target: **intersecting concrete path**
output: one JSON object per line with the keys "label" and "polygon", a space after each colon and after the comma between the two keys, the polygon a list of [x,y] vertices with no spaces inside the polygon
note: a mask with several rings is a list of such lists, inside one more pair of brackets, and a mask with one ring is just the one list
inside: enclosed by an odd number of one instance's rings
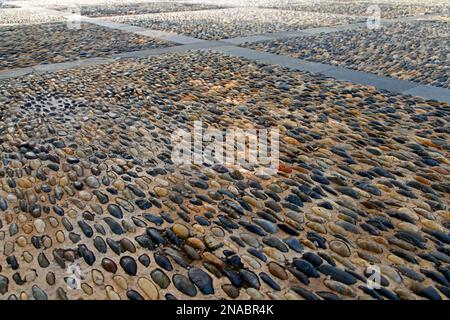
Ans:
{"label": "intersecting concrete path", "polygon": [[[91,58],[69,62],[52,64],[44,64],[25,68],[0,71],[0,80],[17,77],[29,74],[39,74],[56,71],[111,63],[120,59],[148,57],[168,53],[185,52],[191,50],[213,50],[225,54],[244,58],[251,61],[258,61],[268,64],[276,64],[290,69],[325,75],[340,80],[358,84],[373,86],[379,89],[395,93],[417,96],[427,99],[442,101],[450,104],[450,90],[445,88],[431,86],[373,74],[327,64],[312,62],[287,56],[258,51],[237,46],[241,44],[267,40],[295,37],[305,37],[317,34],[336,32],[355,29],[365,26],[364,22],[328,27],[311,28],[297,31],[282,32],[225,39],[218,41],[208,41],[174,33],[157,30],[153,30],[126,24],[112,22],[107,20],[80,16],[81,21],[98,25],[108,28],[115,29],[164,40],[177,44],[176,46],[116,54],[106,57]],[[24,8],[28,8],[37,12],[69,18],[68,13],[41,7],[34,7],[17,1],[15,4]],[[380,20],[383,25],[402,21],[419,21],[423,19],[432,18],[442,14],[432,14]]]}

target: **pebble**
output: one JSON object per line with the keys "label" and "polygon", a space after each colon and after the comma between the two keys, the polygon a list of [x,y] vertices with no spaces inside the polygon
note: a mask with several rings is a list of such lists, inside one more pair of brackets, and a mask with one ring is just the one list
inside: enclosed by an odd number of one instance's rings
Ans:
{"label": "pebble", "polygon": [[214,294],[213,281],[211,277],[204,271],[198,268],[192,267],[194,268],[190,268],[188,272],[189,278],[200,290],[202,293],[206,295],[210,294]]}
{"label": "pebble", "polygon": [[154,282],[158,284],[160,288],[165,289],[170,285],[170,280],[166,274],[160,269],[155,269],[155,270],[151,272],[151,276]]}
{"label": "pebble", "polygon": [[137,283],[140,288],[150,300],[157,300],[159,296],[159,292],[155,285],[148,279],[146,278],[139,278]]}
{"label": "pebble", "polygon": [[191,297],[195,297],[197,294],[197,290],[193,283],[186,277],[183,275],[179,274],[175,274],[172,279],[172,281],[175,287],[181,292],[186,295]]}
{"label": "pebble", "polygon": [[137,265],[134,259],[135,258],[133,258],[129,256],[123,256],[120,260],[120,264],[126,273],[132,276],[135,276],[137,272]]}

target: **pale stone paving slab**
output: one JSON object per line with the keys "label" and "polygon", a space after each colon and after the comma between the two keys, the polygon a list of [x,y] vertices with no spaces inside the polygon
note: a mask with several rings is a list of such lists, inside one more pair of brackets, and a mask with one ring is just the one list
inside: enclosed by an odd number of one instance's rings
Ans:
{"label": "pale stone paving slab", "polygon": [[406,90],[401,93],[405,94],[409,94],[415,96],[420,96],[425,98],[428,99],[446,102],[450,104],[450,90],[443,88],[425,85],[420,85],[410,89]]}
{"label": "pale stone paving slab", "polygon": [[33,72],[33,69],[30,67],[26,67],[28,68],[13,69],[0,71],[0,78],[1,80],[6,79],[18,77],[23,76],[29,74]]}
{"label": "pale stone paving slab", "polygon": [[258,61],[270,64],[275,64],[283,66],[292,69],[300,71],[304,71],[316,73],[322,72],[331,68],[335,68],[333,66],[296,59],[290,57],[273,54],[269,53],[261,52],[254,50],[233,46],[222,46],[224,47],[219,47],[214,50],[222,53],[236,56],[245,58],[251,60]]}
{"label": "pale stone paving slab", "polygon": [[80,68],[90,66],[103,64],[107,64],[113,62],[113,60],[109,58],[92,58],[88,59],[67,62],[54,64],[45,64],[34,66],[32,68],[34,73],[40,74],[43,73],[53,72],[70,69],[76,68]]}
{"label": "pale stone paving slab", "polygon": [[252,43],[253,42],[257,42],[261,41],[272,40],[273,38],[268,35],[261,35],[257,36],[237,37],[233,38],[220,40],[223,42],[235,45],[239,45],[248,42]]}
{"label": "pale stone paving slab", "polygon": [[405,90],[407,90],[418,86],[418,84],[413,82],[401,80],[396,79],[387,77],[380,76],[373,74],[349,69],[340,67],[336,67],[330,70],[326,70],[323,74],[337,79],[361,84],[375,86],[375,87],[393,92],[400,93]]}

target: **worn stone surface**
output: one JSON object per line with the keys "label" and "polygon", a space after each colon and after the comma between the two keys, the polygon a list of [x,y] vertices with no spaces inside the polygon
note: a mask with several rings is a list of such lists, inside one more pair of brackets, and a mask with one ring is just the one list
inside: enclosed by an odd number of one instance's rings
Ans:
{"label": "worn stone surface", "polygon": [[[222,48],[221,52],[253,59],[265,55],[265,63],[197,49],[219,43],[206,41],[202,46],[192,45],[192,52],[162,50],[149,57],[133,54],[126,59],[102,59],[102,65],[86,63],[50,73],[18,73],[16,79],[0,80],[0,269],[0,299],[182,299],[447,299],[449,283],[449,158],[449,106],[445,102],[392,93],[369,86],[338,81],[324,75],[305,72],[327,72],[331,69],[308,70],[306,64],[290,64],[291,59],[231,46]],[[264,174],[258,166],[243,163],[179,165],[173,162],[172,153],[176,141],[170,136],[178,129],[192,131],[194,120],[202,120],[204,128],[280,129],[280,161],[273,175]],[[381,272],[379,289],[369,290],[367,280],[377,266]],[[253,6],[277,4],[273,1],[240,1]],[[240,147],[235,149],[238,160],[244,159],[244,150]],[[115,23],[104,23],[107,28],[129,28]],[[48,5],[60,5],[63,0],[45,0]],[[104,0],[95,0],[90,4],[104,6]]]}

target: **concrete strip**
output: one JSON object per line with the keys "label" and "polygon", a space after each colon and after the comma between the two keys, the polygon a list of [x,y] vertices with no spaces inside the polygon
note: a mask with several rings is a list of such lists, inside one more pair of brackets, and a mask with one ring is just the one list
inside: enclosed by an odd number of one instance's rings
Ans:
{"label": "concrete strip", "polygon": [[26,68],[11,69],[0,71],[0,79],[6,79],[18,77],[23,76],[29,74],[33,72],[33,69],[30,67]]}
{"label": "concrete strip", "polygon": [[301,37],[306,37],[315,35],[323,33],[330,33],[343,31],[357,29],[365,26],[365,23],[357,23],[355,24],[342,25],[334,27],[324,27],[305,29],[297,31],[280,32],[272,33],[268,33],[258,36],[239,37],[237,38],[219,40],[235,45],[240,45],[246,43],[253,43],[261,41],[281,39]]}
{"label": "concrete strip", "polygon": [[32,67],[34,73],[40,74],[44,73],[55,72],[63,70],[78,68],[111,63],[113,60],[109,58],[90,58],[86,59],[61,63],[49,64],[45,64],[37,65]]}
{"label": "concrete strip", "polygon": [[226,44],[239,45],[245,43],[250,43],[262,41],[270,40],[274,39],[268,35],[262,35],[243,37],[238,37],[227,39],[220,40],[223,42],[228,43]]}
{"label": "concrete strip", "polygon": [[437,87],[426,85],[419,85],[411,89],[401,92],[404,94],[409,94],[415,96],[420,96],[426,99],[441,101],[442,101],[446,102],[450,104],[450,89],[443,88],[441,87]]}
{"label": "concrete strip", "polygon": [[338,80],[342,80],[347,81],[354,83],[366,85],[374,86],[380,89],[387,90],[393,92],[400,93],[406,90],[416,87],[418,84],[413,82],[396,79],[388,77],[380,76],[374,74],[353,70],[348,69],[340,67],[337,67],[323,72],[324,75],[332,77]]}
{"label": "concrete strip", "polygon": [[180,44],[192,44],[202,42],[206,42],[206,40],[200,39],[195,38],[182,35],[178,35],[177,34],[173,35],[162,36],[158,37],[162,40],[163,40]]}
{"label": "concrete strip", "polygon": [[224,46],[222,47],[218,47],[213,51],[217,51],[226,54],[245,58],[250,60],[263,62],[263,63],[279,65],[291,69],[301,71],[305,71],[315,73],[319,73],[334,67],[329,65],[305,61],[293,58],[254,50],[232,46]]}

